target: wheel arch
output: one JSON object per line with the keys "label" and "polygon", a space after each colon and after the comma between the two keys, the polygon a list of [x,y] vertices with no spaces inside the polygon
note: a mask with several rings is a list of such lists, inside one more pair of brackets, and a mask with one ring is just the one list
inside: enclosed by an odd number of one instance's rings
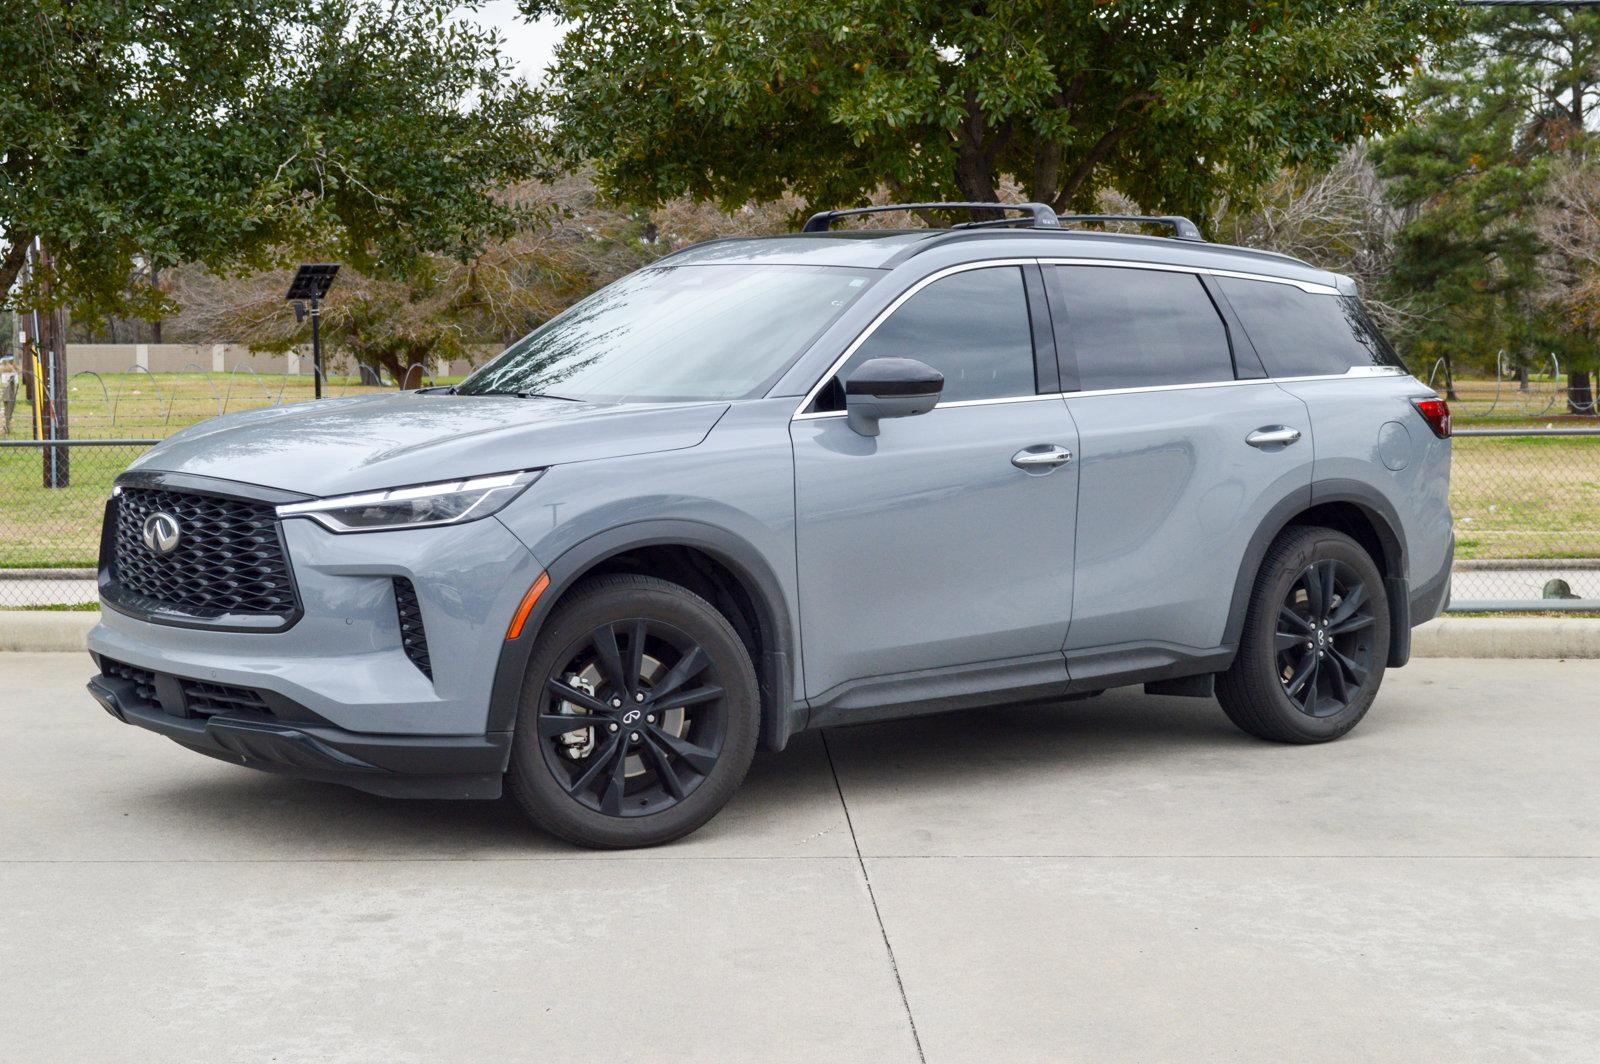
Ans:
{"label": "wheel arch", "polygon": [[661,577],[694,590],[725,614],[752,654],[761,694],[761,746],[781,750],[799,726],[793,694],[793,634],[784,587],[761,553],[744,539],[721,528],[692,521],[663,519],[640,522],[610,529],[574,545],[547,566],[549,584],[526,621],[520,637],[503,643],[491,694],[488,731],[512,730],[533,645],[545,620],[571,589],[588,576],[619,572],[632,572]]}
{"label": "wheel arch", "polygon": [[1233,590],[1223,644],[1238,646],[1251,594],[1267,549],[1285,530],[1296,526],[1325,527],[1351,536],[1372,556],[1382,575],[1391,618],[1388,666],[1402,667],[1409,658],[1410,634],[1406,547],[1400,517],[1392,504],[1373,487],[1357,481],[1318,482],[1310,498],[1298,493],[1279,502],[1269,513],[1248,544]]}

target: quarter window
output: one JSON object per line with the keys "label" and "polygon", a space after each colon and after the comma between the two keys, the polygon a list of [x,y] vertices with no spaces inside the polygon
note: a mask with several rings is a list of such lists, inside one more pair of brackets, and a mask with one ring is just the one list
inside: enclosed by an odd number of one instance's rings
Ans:
{"label": "quarter window", "polygon": [[1092,390],[1215,382],[1235,379],[1227,331],[1198,275],[1151,269],[1087,266],[1059,266],[1055,268],[1063,296],[1069,350],[1076,360],[1081,390]]}
{"label": "quarter window", "polygon": [[1011,266],[967,270],[936,280],[917,292],[891,315],[860,346],[819,399],[818,409],[843,409],[842,392],[838,384],[865,360],[881,357],[916,358],[941,372],[946,379],[940,402],[1031,396],[1037,393],[1033,341],[1021,269]]}
{"label": "quarter window", "polygon": [[1369,319],[1357,299],[1347,296],[1309,293],[1297,287],[1279,283],[1223,277],[1217,281],[1271,377],[1285,377],[1342,374],[1355,367],[1403,365]]}

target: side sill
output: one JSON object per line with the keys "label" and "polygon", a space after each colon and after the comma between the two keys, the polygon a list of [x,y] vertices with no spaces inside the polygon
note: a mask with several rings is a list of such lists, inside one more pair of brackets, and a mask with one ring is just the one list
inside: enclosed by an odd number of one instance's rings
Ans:
{"label": "side sill", "polygon": [[[1152,684],[1192,677],[1206,676],[1224,671],[1231,665],[1237,649],[1233,644],[1212,648],[1198,648],[1166,643],[1131,642],[1069,651],[1066,655],[1072,691],[1085,691],[1140,684]],[[1166,689],[1151,693],[1179,694],[1192,685],[1173,684]]]}
{"label": "side sill", "polygon": [[1064,656],[1058,652],[1021,658],[931,669],[847,682],[810,701],[809,728],[873,722],[999,704],[1064,698],[1071,694]]}

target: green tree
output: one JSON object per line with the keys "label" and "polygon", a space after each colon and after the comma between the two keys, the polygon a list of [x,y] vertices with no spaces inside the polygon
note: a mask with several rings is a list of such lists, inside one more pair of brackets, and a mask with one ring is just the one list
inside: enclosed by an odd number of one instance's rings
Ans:
{"label": "green tree", "polygon": [[1396,92],[1430,40],[1449,32],[1458,17],[1450,0],[1152,2],[1148,0],[997,0],[985,3],[891,0],[702,0],[692,4],[637,0],[521,0],[529,16],[554,14],[571,23],[550,74],[549,105],[567,160],[594,159],[603,188],[630,201],[652,205],[682,194],[732,205],[793,193],[818,206],[859,203],[883,186],[898,198],[996,201],[1007,181],[1058,209],[1091,209],[1101,189],[1115,189],[1146,208],[1179,211],[1203,220],[1222,192],[1244,196],[1292,163],[1333,160],[1340,147],[1395,124],[1402,104]]}
{"label": "green tree", "polygon": [[1573,164],[1592,140],[1596,98],[1600,93],[1600,14],[1556,8],[1486,11],[1473,16],[1469,33],[1408,88],[1416,121],[1378,145],[1373,154],[1394,203],[1411,218],[1400,230],[1390,294],[1423,308],[1410,339],[1423,350],[1447,360],[1484,360],[1502,348],[1514,354],[1523,373],[1530,353],[1555,351],[1569,369],[1569,409],[1583,412],[1593,403],[1589,376],[1598,360],[1592,325],[1573,309],[1570,284],[1551,284],[1551,277],[1579,274],[1582,242],[1551,240],[1551,174],[1589,172]]}
{"label": "green tree", "polygon": [[[71,304],[80,320],[115,314],[154,317],[174,309],[149,278],[181,263],[199,263],[218,271],[265,268],[310,255],[336,257],[375,272],[404,273],[422,253],[463,256],[517,226],[522,213],[497,190],[536,171],[534,96],[511,76],[495,34],[455,15],[459,5],[438,0],[162,0],[7,0],[0,35],[0,295],[10,291],[33,237],[52,252],[51,302]],[[21,289],[21,303],[38,300],[36,285]]]}

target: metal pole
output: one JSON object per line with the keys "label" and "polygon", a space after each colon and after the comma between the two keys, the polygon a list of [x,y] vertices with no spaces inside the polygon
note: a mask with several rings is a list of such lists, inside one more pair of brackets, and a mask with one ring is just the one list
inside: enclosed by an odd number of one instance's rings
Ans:
{"label": "metal pole", "polygon": [[319,323],[320,315],[319,301],[313,297],[310,306],[310,312],[312,327],[314,378],[314,397],[319,400],[322,396],[322,364]]}

